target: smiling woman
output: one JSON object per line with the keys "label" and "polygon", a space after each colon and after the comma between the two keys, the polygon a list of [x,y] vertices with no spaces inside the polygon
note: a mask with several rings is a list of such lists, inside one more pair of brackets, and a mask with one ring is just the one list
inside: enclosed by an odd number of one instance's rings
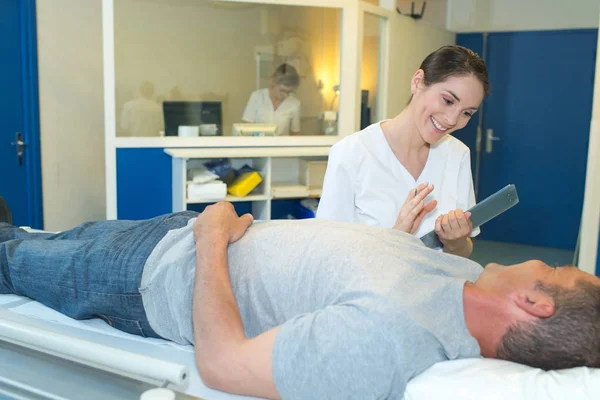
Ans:
{"label": "smiling woman", "polygon": [[489,92],[486,64],[475,52],[459,46],[444,46],[427,56],[411,79],[411,96],[407,105],[399,115],[392,119],[376,123],[359,132],[349,136],[332,147],[317,217],[394,228],[421,236],[434,229],[443,243],[443,251],[469,257],[473,246],[470,237],[478,235],[479,229],[472,230],[469,213],[462,212],[475,204],[469,148],[450,134],[465,127]]}

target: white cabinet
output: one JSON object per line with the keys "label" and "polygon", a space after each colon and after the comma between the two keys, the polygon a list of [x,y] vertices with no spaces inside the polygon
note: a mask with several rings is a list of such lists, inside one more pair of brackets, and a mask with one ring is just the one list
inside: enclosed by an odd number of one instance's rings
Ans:
{"label": "white cabinet", "polygon": [[326,161],[330,146],[320,147],[256,148],[168,148],[164,151],[172,157],[172,212],[188,210],[188,205],[213,203],[218,200],[195,199],[187,197],[188,169],[202,165],[206,161],[223,158],[230,158],[233,167],[237,169],[247,164],[258,172],[262,178],[262,182],[249,195],[242,197],[227,195],[225,201],[236,202],[250,202],[252,215],[257,219],[266,220],[271,219],[271,205],[273,200],[312,197],[320,197],[321,189],[318,181],[307,183],[305,179],[307,175],[305,169],[312,161],[321,164]]}

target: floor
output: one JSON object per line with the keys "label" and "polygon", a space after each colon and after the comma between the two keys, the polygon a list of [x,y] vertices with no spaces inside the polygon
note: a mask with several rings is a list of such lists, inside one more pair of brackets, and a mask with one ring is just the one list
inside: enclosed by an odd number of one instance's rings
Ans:
{"label": "floor", "polygon": [[488,263],[493,262],[505,265],[515,264],[532,259],[538,259],[550,265],[564,265],[573,263],[574,251],[516,244],[490,241],[474,239],[474,251],[470,258],[484,266]]}

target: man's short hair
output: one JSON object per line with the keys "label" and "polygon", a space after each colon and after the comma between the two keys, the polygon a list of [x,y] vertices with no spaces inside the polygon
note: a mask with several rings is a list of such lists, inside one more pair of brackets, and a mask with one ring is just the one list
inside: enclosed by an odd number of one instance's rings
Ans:
{"label": "man's short hair", "polygon": [[600,285],[579,279],[572,289],[537,282],[535,289],[543,291],[552,297],[554,301],[555,313],[551,317],[540,319],[533,323],[520,322],[508,328],[497,349],[498,358],[515,362],[546,370],[564,369],[581,366],[594,367],[600,367]]}

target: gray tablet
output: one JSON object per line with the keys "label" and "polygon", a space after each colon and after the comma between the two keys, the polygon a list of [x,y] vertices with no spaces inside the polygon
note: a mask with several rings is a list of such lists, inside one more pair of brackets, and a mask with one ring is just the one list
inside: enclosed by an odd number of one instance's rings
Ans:
{"label": "gray tablet", "polygon": [[[515,184],[510,184],[483,200],[467,211],[471,212],[470,220],[474,229],[480,226],[511,208],[519,202]],[[442,247],[443,245],[433,230],[420,238],[427,247],[432,248]]]}

